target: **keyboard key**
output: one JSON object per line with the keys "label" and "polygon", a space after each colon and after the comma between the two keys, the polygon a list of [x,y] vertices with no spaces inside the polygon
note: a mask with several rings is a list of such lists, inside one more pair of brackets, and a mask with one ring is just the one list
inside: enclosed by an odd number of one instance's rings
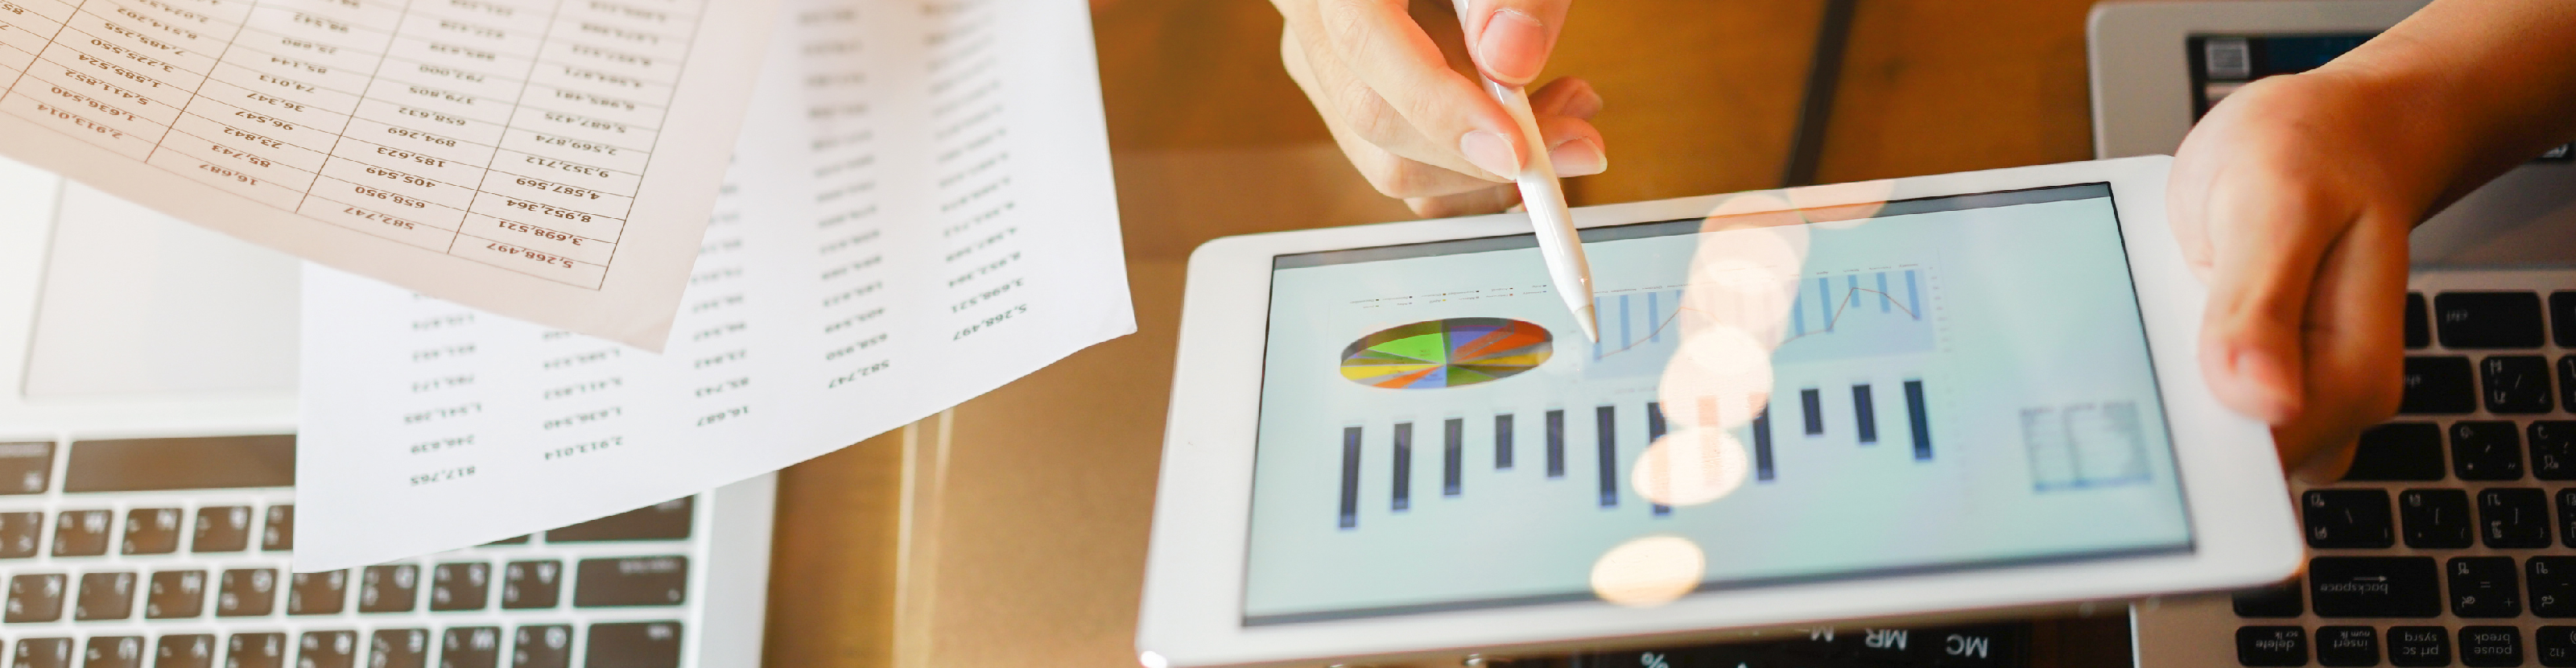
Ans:
{"label": "keyboard key", "polygon": [[43,512],[9,512],[0,514],[0,559],[23,559],[37,556],[41,540]]}
{"label": "keyboard key", "polygon": [[2531,612],[2536,616],[2554,618],[2576,617],[2576,556],[2536,556],[2527,559],[2525,564]]}
{"label": "keyboard key", "polygon": [[2448,631],[2442,627],[2432,626],[2393,626],[2388,629],[2388,652],[2391,665],[2402,667],[2435,667],[2451,665]]}
{"label": "keyboard key", "polygon": [[2474,386],[2474,372],[2466,357],[2440,357],[2408,356],[2404,364],[2404,387],[2399,412],[2403,414],[2465,414],[2477,409],[2478,399]]}
{"label": "keyboard key", "polygon": [[2452,424],[2450,429],[2454,475],[2461,480],[2500,481],[2521,479],[2523,474],[2523,458],[2519,431],[2514,423],[2507,421],[2473,421],[2463,420]]}
{"label": "keyboard key", "polygon": [[26,638],[18,641],[13,653],[12,668],[73,668],[74,664],[71,654],[73,642],[71,638]]}
{"label": "keyboard key", "polygon": [[285,633],[236,633],[229,637],[225,668],[283,668],[287,651]]}
{"label": "keyboard key", "polygon": [[333,631],[307,632],[301,635],[297,663],[297,668],[354,668],[357,655],[357,634],[353,631]]}
{"label": "keyboard key", "polygon": [[2432,338],[2429,323],[2429,308],[2423,294],[2410,292],[2406,297],[2404,335],[2404,346],[2409,349],[2419,349],[2429,346]]}
{"label": "keyboard key", "polygon": [[2475,525],[2468,496],[2463,489],[2416,489],[2402,492],[2398,500],[2407,546],[2420,549],[2455,549],[2471,547],[2474,542]]}
{"label": "keyboard key", "polygon": [[2576,668],[2576,626],[2542,626],[2535,630],[2533,641],[2534,654],[2542,666],[2557,668]]}
{"label": "keyboard key", "polygon": [[144,638],[137,636],[98,636],[87,639],[82,668],[144,668]]}
{"label": "keyboard key", "polygon": [[0,495],[40,494],[47,490],[52,468],[53,442],[17,442],[12,443],[0,443]]}
{"label": "keyboard key", "polygon": [[[1917,663],[1935,663],[1946,668],[2002,668],[2022,663],[2019,649],[2028,646],[2029,625],[2016,623],[1924,629],[1918,632],[1913,661]],[[658,668],[677,667],[681,653],[681,627],[678,621],[598,624],[591,627],[587,665],[617,665],[628,664]],[[1706,652],[1684,652],[1681,660],[1668,662],[1673,666],[1692,666],[1691,658],[1698,658],[1697,666],[1730,666],[1719,662],[1727,657]]]}
{"label": "keyboard key", "polygon": [[2489,548],[2532,548],[2547,547],[2550,542],[2548,499],[2541,490],[2524,488],[2498,488],[2482,490],[2477,495],[2483,542]]}
{"label": "keyboard key", "polygon": [[56,557],[97,556],[107,554],[110,538],[110,526],[113,522],[112,510],[84,510],[80,511],[62,511],[56,515],[55,532],[52,544],[52,555]]}
{"label": "keyboard key", "polygon": [[2437,332],[2442,346],[2452,349],[2507,348],[2538,348],[2545,342],[2541,301],[2536,292],[2511,292],[2446,292],[2434,296],[2433,307]]}
{"label": "keyboard key", "polygon": [[2464,618],[2499,618],[2519,616],[2522,612],[2521,587],[2516,574],[2517,569],[2513,557],[2454,557],[2448,561],[2448,582],[2453,615]]}
{"label": "keyboard key", "polygon": [[9,623],[47,622],[60,619],[64,601],[67,575],[62,574],[14,575],[10,580],[5,615],[0,615],[0,620]]}
{"label": "keyboard key", "polygon": [[261,541],[261,550],[271,552],[291,551],[293,544],[293,516],[294,506],[290,504],[282,504],[269,507],[266,512]]}
{"label": "keyboard key", "polygon": [[2549,298],[2550,319],[2555,323],[2554,339],[2557,346],[2563,348],[2576,348],[2576,292],[2561,291],[2552,293]]}
{"label": "keyboard key", "polygon": [[368,566],[362,573],[359,598],[359,613],[375,613],[409,612],[416,606],[419,578],[419,566],[414,564]]}
{"label": "keyboard key", "polygon": [[648,605],[678,605],[684,602],[687,577],[687,558],[682,556],[585,559],[580,562],[577,578],[574,606],[581,607],[639,606]]}
{"label": "keyboard key", "polygon": [[440,668],[499,668],[500,630],[496,627],[448,628],[443,634]]}
{"label": "keyboard key", "polygon": [[247,547],[251,512],[249,506],[212,506],[198,508],[191,550],[198,553],[223,553],[244,551]]}
{"label": "keyboard key", "polygon": [[2246,626],[2237,631],[2237,648],[2240,665],[2248,666],[2306,666],[2309,660],[2304,629],[2296,626]]}
{"label": "keyboard key", "polygon": [[206,587],[206,570],[154,572],[145,604],[145,616],[149,619],[179,619],[199,617],[203,611]]}
{"label": "keyboard key", "polygon": [[424,629],[386,629],[372,632],[367,668],[427,668],[428,648],[428,631]]}
{"label": "keyboard key", "polygon": [[651,506],[556,529],[545,533],[545,540],[550,543],[642,540],[683,540],[691,536],[694,497],[684,497]]}
{"label": "keyboard key", "polygon": [[556,560],[510,562],[505,568],[503,589],[501,595],[501,607],[505,609],[521,609],[552,608],[558,606],[562,575],[562,563]]}
{"label": "keyboard key", "polygon": [[77,600],[74,605],[74,620],[79,621],[104,620],[122,620],[132,616],[137,576],[130,572],[112,573],[89,573],[82,576]]}
{"label": "keyboard key", "polygon": [[[618,666],[628,668],[678,668],[681,660],[681,624],[676,621],[600,623],[591,625],[583,666]],[[1976,665],[1971,662],[1984,656],[1986,647],[1992,647],[1991,636],[1950,635],[1923,638],[1932,642],[1919,645],[1941,651],[1942,665]],[[1981,638],[1987,642],[1971,642]]]}
{"label": "keyboard key", "polygon": [[2465,626],[2459,629],[2460,660],[2463,665],[2475,668],[2506,668],[2524,665],[2519,629],[2511,626]]}
{"label": "keyboard key", "polygon": [[233,569],[222,572],[215,613],[219,617],[264,616],[273,613],[277,585],[275,569]]}
{"label": "keyboard key", "polygon": [[2394,545],[2395,533],[2389,507],[2389,497],[2387,491],[2372,489],[2341,489],[2337,490],[2311,490],[2304,493],[2302,504],[2308,543],[2313,548],[2385,548]]}
{"label": "keyboard key", "polygon": [[288,615],[323,615],[340,613],[344,607],[346,599],[348,573],[345,569],[321,573],[300,573],[291,575],[288,593]]}
{"label": "keyboard key", "polygon": [[430,598],[430,610],[437,611],[481,610],[487,607],[490,578],[488,563],[447,563],[434,566]]}
{"label": "keyboard key", "polygon": [[531,535],[522,535],[516,537],[494,541],[481,545],[485,547],[525,545],[530,543]]}
{"label": "keyboard key", "polygon": [[2299,582],[2293,581],[2270,587],[2235,592],[2232,597],[2234,611],[2241,617],[2256,618],[2283,618],[2300,616],[2303,611]]}
{"label": "keyboard key", "polygon": [[2352,465],[2343,479],[2347,481],[2436,481],[2445,478],[2442,432],[2439,426],[2431,423],[2387,423],[2367,429],[2360,435]]}
{"label": "keyboard key", "polygon": [[2372,626],[2326,626],[2316,629],[2316,653],[2319,664],[2325,666],[2377,666],[2380,662],[2379,646],[2376,631]]}
{"label": "keyboard key", "polygon": [[215,636],[208,634],[161,635],[156,644],[154,668],[213,668],[215,663]]}
{"label": "keyboard key", "polygon": [[289,487],[294,484],[295,438],[292,434],[76,441],[70,445],[63,488],[67,493]]}
{"label": "keyboard key", "polygon": [[182,511],[176,508],[140,508],[128,510],[121,553],[129,555],[168,554],[177,551],[181,537]]}
{"label": "keyboard key", "polygon": [[568,668],[571,656],[571,627],[567,625],[535,625],[516,628],[512,657],[511,668]]}
{"label": "keyboard key", "polygon": [[2533,421],[2528,428],[2534,477],[2544,480],[2576,480],[2576,421]]}
{"label": "keyboard key", "polygon": [[2482,385],[2485,389],[2484,399],[2487,412],[2499,414],[2532,414],[2549,412],[2555,407],[2549,379],[2550,369],[2546,358],[2539,356],[2498,356],[2486,357],[2480,364]]}
{"label": "keyboard key", "polygon": [[2425,618],[2441,615],[2443,604],[2438,588],[2436,564],[2431,557],[2400,556],[2396,557],[2314,557],[2310,562],[2308,595],[2315,613],[2320,617]]}
{"label": "keyboard key", "polygon": [[2560,392],[2561,404],[2568,407],[2572,411],[2576,411],[2576,356],[2561,356],[2558,361],[2557,367],[2558,387]]}

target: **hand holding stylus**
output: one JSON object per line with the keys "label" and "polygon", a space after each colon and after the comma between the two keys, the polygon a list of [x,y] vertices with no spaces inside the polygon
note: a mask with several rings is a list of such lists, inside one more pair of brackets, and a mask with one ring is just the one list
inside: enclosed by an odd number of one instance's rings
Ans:
{"label": "hand holding stylus", "polygon": [[[1530,104],[1537,143],[1477,79],[1451,67],[1472,62],[1483,77],[1514,88],[1535,83],[1564,21],[1569,0],[1472,0],[1458,19],[1448,16],[1448,3],[1429,0],[1273,0],[1287,22],[1281,51],[1288,71],[1318,109],[1344,153],[1379,192],[1406,200],[1416,213],[1430,217],[1498,212],[1521,199],[1511,181],[1536,157],[1546,157],[1561,177],[1597,174],[1607,166],[1600,133],[1587,121],[1602,108],[1602,100],[1582,79],[1560,78],[1531,92]],[[1467,53],[1443,53],[1443,45],[1467,44]]]}

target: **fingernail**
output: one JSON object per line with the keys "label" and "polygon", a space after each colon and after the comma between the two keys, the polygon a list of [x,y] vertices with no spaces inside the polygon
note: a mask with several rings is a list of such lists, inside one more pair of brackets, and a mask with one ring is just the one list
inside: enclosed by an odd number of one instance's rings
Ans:
{"label": "fingernail", "polygon": [[1489,131],[1478,130],[1467,133],[1460,141],[1460,150],[1471,163],[1493,174],[1507,179],[1517,176],[1521,170],[1518,157],[1507,140],[1500,135]]}
{"label": "fingernail", "polygon": [[1493,13],[1480,36],[1477,48],[1477,60],[1486,72],[1507,84],[1524,84],[1537,77],[1547,57],[1545,27],[1534,17],[1513,9],[1501,9]]}
{"label": "fingernail", "polygon": [[1606,171],[1606,153],[1599,144],[1587,137],[1579,137],[1559,144],[1549,149],[1549,158],[1559,176],[1584,176],[1596,174]]}
{"label": "fingernail", "polygon": [[2258,400],[2267,405],[2263,409],[2265,421],[2275,424],[2283,423],[2294,417],[2299,408],[2298,382],[2286,369],[2269,355],[2262,354],[2249,348],[2240,347],[2231,351],[2229,365],[2239,377],[2250,381],[2259,394]]}
{"label": "fingernail", "polygon": [[1588,85],[1582,87],[1579,93],[1566,102],[1560,113],[1565,116],[1589,120],[1599,113],[1604,103],[1603,99]]}

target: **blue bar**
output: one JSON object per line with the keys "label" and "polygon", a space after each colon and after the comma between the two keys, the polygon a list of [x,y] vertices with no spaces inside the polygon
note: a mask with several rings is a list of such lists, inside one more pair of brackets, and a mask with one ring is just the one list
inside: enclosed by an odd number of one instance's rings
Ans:
{"label": "blue bar", "polygon": [[1802,336],[1806,333],[1806,325],[1803,315],[1803,295],[1793,297],[1791,318],[1793,327],[1793,335]]}
{"label": "blue bar", "polygon": [[1852,393],[1855,409],[1859,442],[1863,444],[1873,444],[1877,442],[1877,438],[1874,414],[1874,405],[1871,385],[1864,383],[1852,385]]}
{"label": "blue bar", "polygon": [[1847,289],[1845,293],[1845,300],[1849,306],[1860,306],[1858,294],[1860,290],[1857,278],[1857,274],[1851,274],[1846,276],[1847,282]]}
{"label": "blue bar", "polygon": [[1904,273],[1908,296],[1908,306],[1911,316],[1918,321],[1924,317],[1920,306],[1917,290],[1916,271],[1907,269]]}
{"label": "blue bar", "polygon": [[1908,408],[1914,459],[1923,461],[1932,459],[1932,446],[1930,438],[1926,400],[1923,388],[1923,382],[1919,380],[1906,380],[1903,385]]}
{"label": "blue bar", "polygon": [[1769,411],[1767,405],[1751,423],[1751,431],[1754,444],[1754,455],[1757,481],[1770,482],[1775,479]]}
{"label": "blue bar", "polygon": [[1659,292],[1650,292],[1646,294],[1648,318],[1650,326],[1649,337],[1650,342],[1660,342],[1660,333],[1666,321],[1662,318],[1659,308]]}
{"label": "blue bar", "polygon": [[[1593,358],[1596,360],[1602,359],[1605,353],[1604,341],[1597,340],[1592,343],[1593,351]],[[1597,296],[1593,300],[1593,307],[1596,324],[1598,319],[1598,314],[1603,310],[1601,306],[1601,301]]]}
{"label": "blue bar", "polygon": [[1803,422],[1804,434],[1808,436],[1821,436],[1824,432],[1824,424],[1821,408],[1820,390],[1815,388],[1801,389],[1801,402],[1804,413]]}
{"label": "blue bar", "polygon": [[1615,408],[1611,406],[1598,406],[1596,410],[1598,437],[1597,441],[1599,458],[1598,477],[1599,484],[1600,506],[1606,508],[1616,507],[1618,503],[1618,474],[1615,432]]}
{"label": "blue bar", "polygon": [[1461,495],[1463,464],[1463,418],[1449,418],[1444,424],[1443,496],[1454,497]]}
{"label": "blue bar", "polygon": [[1876,282],[1882,314],[1892,311],[1893,299],[1889,294],[1889,287],[1886,272],[1876,272]]}
{"label": "blue bar", "polygon": [[1355,529],[1358,500],[1362,427],[1352,426],[1345,428],[1343,436],[1343,452],[1339,506],[1339,529]]}
{"label": "blue bar", "polygon": [[[1649,445],[1663,438],[1666,433],[1665,417],[1658,402],[1649,402],[1646,406],[1648,441]],[[1656,503],[1651,506],[1652,515],[1660,517],[1670,515],[1672,508],[1664,504]],[[1668,451],[1666,457],[1667,468],[1679,464],[1679,459]]]}
{"label": "blue bar", "polygon": [[1565,473],[1565,456],[1564,443],[1565,427],[1563,410],[1550,410],[1545,412],[1546,450],[1547,478],[1554,479],[1564,478]]}
{"label": "blue bar", "polygon": [[1412,454],[1412,423],[1395,423],[1393,441],[1392,510],[1400,512],[1409,510],[1409,483]]}
{"label": "blue bar", "polygon": [[1513,468],[1513,439],[1514,435],[1513,416],[1509,414],[1495,415],[1495,469],[1500,470],[1508,470]]}
{"label": "blue bar", "polygon": [[1829,278],[1818,278],[1820,306],[1820,313],[1824,319],[1825,331],[1830,333],[1835,329],[1840,302],[1834,299],[1831,293]]}
{"label": "blue bar", "polygon": [[1630,313],[1630,295],[1622,294],[1619,299],[1620,339],[1623,347],[1634,345],[1635,341],[1631,330],[1633,322]]}

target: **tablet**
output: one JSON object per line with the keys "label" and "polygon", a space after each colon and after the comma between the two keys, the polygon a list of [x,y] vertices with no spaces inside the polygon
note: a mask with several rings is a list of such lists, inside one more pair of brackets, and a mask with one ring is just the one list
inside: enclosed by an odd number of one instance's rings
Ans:
{"label": "tablet", "polygon": [[2294,573],[2302,549],[2266,427],[2225,410],[2205,390],[2194,355],[2204,290],[2183,262],[2162,213],[2167,158],[2158,156],[1576,209],[1591,264],[1601,339],[1587,342],[1550,286],[1525,216],[1512,214],[1234,237],[1209,242],[1193,255],[1137,644],[1146,667],[1285,664],[1649,642],[1720,631],[2124,598],[2271,583]]}

